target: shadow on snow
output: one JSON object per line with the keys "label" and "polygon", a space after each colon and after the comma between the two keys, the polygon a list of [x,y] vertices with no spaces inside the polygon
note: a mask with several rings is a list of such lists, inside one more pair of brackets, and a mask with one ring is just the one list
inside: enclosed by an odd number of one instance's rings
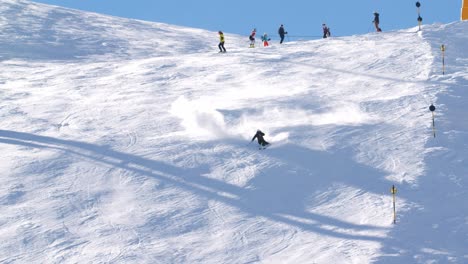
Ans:
{"label": "shadow on snow", "polygon": [[[310,169],[309,173],[295,172],[288,171],[286,167],[273,167],[265,170],[248,184],[250,188],[244,188],[215,179],[200,176],[209,170],[203,167],[191,169],[180,168],[161,162],[113,150],[108,147],[83,142],[36,135],[27,133],[4,130],[0,130],[0,143],[42,149],[50,149],[78,156],[129,171],[137,174],[155,178],[166,183],[190,192],[209,200],[215,200],[238,209],[245,213],[256,217],[260,216],[273,221],[286,224],[307,231],[338,238],[382,242],[382,238],[377,236],[354,234],[358,231],[373,231],[387,229],[383,227],[368,225],[359,225],[323,215],[304,211],[304,201],[318,185],[327,185],[333,181],[343,181],[355,185],[363,185],[378,189],[384,188],[384,182],[377,177],[368,180],[355,175],[378,175],[382,173],[356,163],[350,159],[343,159],[344,155],[326,154],[291,145],[282,146],[271,150],[271,155],[285,158],[280,152],[288,152],[287,161]],[[240,198],[227,197],[222,193],[228,193]],[[313,166],[310,165],[313,160]]]}

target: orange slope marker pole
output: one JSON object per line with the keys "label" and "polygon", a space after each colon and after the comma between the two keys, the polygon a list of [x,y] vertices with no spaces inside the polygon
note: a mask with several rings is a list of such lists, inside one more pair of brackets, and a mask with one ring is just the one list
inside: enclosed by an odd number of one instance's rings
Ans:
{"label": "orange slope marker pole", "polygon": [[468,0],[462,0],[461,18],[461,20],[468,20]]}

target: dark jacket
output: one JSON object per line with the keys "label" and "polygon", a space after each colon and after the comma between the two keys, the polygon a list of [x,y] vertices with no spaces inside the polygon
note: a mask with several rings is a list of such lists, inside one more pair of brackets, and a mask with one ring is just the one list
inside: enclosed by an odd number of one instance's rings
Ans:
{"label": "dark jacket", "polygon": [[374,13],[374,21],[373,22],[378,24],[379,22],[379,13]]}
{"label": "dark jacket", "polygon": [[263,146],[265,146],[269,144],[263,137],[266,135],[262,132],[263,131],[257,130],[256,134],[254,136],[251,141],[254,141],[256,137],[257,139],[259,144]]}
{"label": "dark jacket", "polygon": [[322,27],[323,31],[323,38],[326,38],[331,36],[330,28],[328,27],[327,27],[324,23]]}
{"label": "dark jacket", "polygon": [[278,33],[280,36],[284,36],[285,35],[285,31],[283,26],[280,26],[279,31],[278,29]]}

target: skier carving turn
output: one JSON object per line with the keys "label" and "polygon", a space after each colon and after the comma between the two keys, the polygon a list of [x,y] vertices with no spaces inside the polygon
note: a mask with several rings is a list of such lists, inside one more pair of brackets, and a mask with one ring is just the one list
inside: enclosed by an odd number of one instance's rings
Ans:
{"label": "skier carving turn", "polygon": [[257,130],[256,134],[254,136],[251,141],[252,143],[256,137],[259,145],[260,145],[259,149],[264,149],[271,143],[269,143],[264,139],[265,133],[259,130]]}

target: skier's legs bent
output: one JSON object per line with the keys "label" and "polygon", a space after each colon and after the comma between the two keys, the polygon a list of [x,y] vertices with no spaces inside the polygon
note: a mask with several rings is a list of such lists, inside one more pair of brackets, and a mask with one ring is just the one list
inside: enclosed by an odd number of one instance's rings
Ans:
{"label": "skier's legs bent", "polygon": [[220,52],[226,52],[226,50],[224,46],[224,42],[220,42],[222,43],[219,43],[218,48],[219,46]]}

